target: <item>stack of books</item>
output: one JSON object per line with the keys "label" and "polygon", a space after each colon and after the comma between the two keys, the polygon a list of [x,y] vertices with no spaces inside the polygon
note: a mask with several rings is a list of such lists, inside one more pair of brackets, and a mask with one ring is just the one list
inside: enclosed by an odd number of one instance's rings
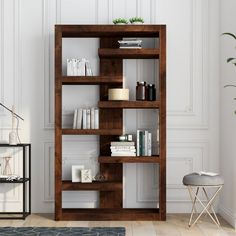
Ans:
{"label": "stack of books", "polygon": [[115,142],[111,142],[111,147],[110,145],[111,152],[111,156],[136,156],[136,153],[135,142],[129,141],[119,141]]}
{"label": "stack of books", "polygon": [[91,108],[81,108],[75,109],[74,114],[73,125],[73,129],[99,129],[99,110],[97,107],[93,107]]}
{"label": "stack of books", "polygon": [[93,75],[90,63],[87,59],[84,58],[80,59],[72,58],[74,59],[67,59],[67,76],[91,76]]}
{"label": "stack of books", "polygon": [[120,45],[120,47],[118,48],[125,49],[140,49],[142,48],[141,43],[142,45],[142,40],[138,39],[133,38],[135,39],[130,39],[120,40],[118,41]]}
{"label": "stack of books", "polygon": [[137,144],[136,142],[137,150],[137,156],[151,156],[152,154],[152,134],[146,130],[137,130]]}

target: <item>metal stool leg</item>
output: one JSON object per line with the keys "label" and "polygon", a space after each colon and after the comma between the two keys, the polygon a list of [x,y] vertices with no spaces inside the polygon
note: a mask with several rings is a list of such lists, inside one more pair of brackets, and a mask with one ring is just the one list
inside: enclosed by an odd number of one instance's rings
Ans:
{"label": "metal stool leg", "polygon": [[194,211],[195,211],[196,214],[197,212],[195,205],[196,201],[196,197],[198,194],[199,188],[198,186],[195,194],[194,192],[195,197],[194,198],[192,193],[193,191],[191,187],[192,186],[188,186],[188,188],[191,200],[192,200],[192,206],[191,215],[189,221],[189,226],[191,226],[191,223]]}
{"label": "metal stool leg", "polygon": [[210,200],[208,197],[207,195],[207,197],[209,200],[205,206],[200,199],[199,199],[197,195],[199,187],[202,187],[200,186],[199,185],[196,194],[192,191],[192,190],[190,186],[189,190],[196,196],[194,196],[194,200],[193,205],[197,204],[196,203],[196,200],[198,200],[201,205],[202,205],[203,209],[193,223],[191,224],[193,212],[194,206],[193,206],[191,214],[189,223],[189,227],[190,227],[194,226],[199,219],[205,211],[207,211],[206,212],[217,226],[220,226],[218,219],[216,216],[215,212],[213,213],[217,220],[214,219],[208,210],[209,207],[213,208],[212,205],[212,203],[220,190],[221,190],[222,186],[215,186],[218,187],[218,188]]}

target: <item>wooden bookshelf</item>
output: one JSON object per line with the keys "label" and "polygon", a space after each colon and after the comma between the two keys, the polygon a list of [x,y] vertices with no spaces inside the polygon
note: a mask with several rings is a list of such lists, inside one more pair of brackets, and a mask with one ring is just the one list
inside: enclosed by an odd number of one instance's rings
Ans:
{"label": "wooden bookshelf", "polygon": [[[56,25],[55,28],[55,220],[166,220],[166,25],[60,25]],[[159,155],[151,156],[129,157],[131,156],[113,157],[110,156],[110,142],[115,140],[114,137],[123,134],[123,109],[159,109]],[[62,179],[62,135],[99,135],[100,156],[98,158],[100,173],[105,176],[106,180],[102,182],[82,183],[75,183],[68,181]],[[123,59],[158,59],[158,64],[159,68],[156,77],[156,82],[159,86],[157,92],[159,96],[157,101],[108,101],[108,88],[123,88]],[[98,102],[99,112],[99,129],[70,129],[62,128],[62,87],[69,85],[99,85],[100,98]],[[157,207],[150,209],[133,209],[123,208],[123,163],[152,163],[159,166],[158,186],[159,196]],[[86,38],[88,37],[95,38],[99,38],[100,44],[98,49],[100,76],[62,76],[62,38]],[[99,207],[94,209],[89,208],[79,209],[67,209],[62,207],[62,191],[99,191]],[[146,37],[159,39],[158,48],[124,49],[119,48],[118,40],[127,37]]]}

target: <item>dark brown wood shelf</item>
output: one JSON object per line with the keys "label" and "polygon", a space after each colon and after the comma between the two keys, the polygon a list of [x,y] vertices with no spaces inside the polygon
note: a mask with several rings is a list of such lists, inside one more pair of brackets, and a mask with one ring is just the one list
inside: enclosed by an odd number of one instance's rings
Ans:
{"label": "dark brown wood shelf", "polygon": [[102,58],[113,58],[132,59],[158,59],[159,57],[159,49],[150,48],[132,49],[120,49],[118,48],[114,49],[104,48],[100,48],[98,51],[99,57]]}
{"label": "dark brown wood shelf", "polygon": [[100,221],[109,220],[161,220],[161,219],[158,208],[154,209],[148,208],[112,208],[113,209],[105,208],[94,208],[86,209],[82,208],[72,209],[63,208],[62,211],[62,220],[92,220]]}
{"label": "dark brown wood shelf", "polygon": [[63,76],[62,79],[62,84],[65,85],[92,85],[109,84],[114,84],[118,85],[122,84],[123,80],[122,76]]}
{"label": "dark brown wood shelf", "polygon": [[122,135],[122,130],[120,129],[62,129],[62,134],[65,135]]}
{"label": "dark brown wood shelf", "polygon": [[121,189],[123,187],[121,182],[115,182],[109,181],[111,182],[105,181],[101,182],[83,183],[77,183],[70,181],[62,181],[62,189],[63,191],[67,191],[88,190],[105,191],[113,191]]}
{"label": "dark brown wood shelf", "polygon": [[[162,220],[166,220],[166,25],[109,25],[56,25],[55,28],[55,220]],[[114,136],[123,135],[123,113],[123,109],[159,109],[159,155],[135,157],[125,156],[111,157],[110,142],[116,140]],[[105,176],[108,181],[87,183],[72,183],[72,181],[62,181],[62,172],[63,168],[62,161],[63,140],[62,135],[99,135],[99,173]],[[158,163],[159,167],[157,186],[158,192],[157,207],[152,209],[129,209],[123,208],[123,184],[123,163]],[[110,88],[123,88],[123,59],[158,59],[158,69],[154,70],[154,82],[157,86],[157,101],[108,101],[108,92]],[[63,100],[62,97],[64,85],[98,85],[99,97],[98,105],[99,109],[99,129],[71,129],[63,128],[62,115]],[[97,50],[99,61],[99,76],[63,76],[62,73],[65,61],[63,59],[64,45],[63,38],[98,38],[99,42],[99,47]],[[98,204],[99,208],[95,209],[88,208],[80,209],[63,209],[63,191],[91,191],[99,191]],[[119,48],[118,40],[125,38],[151,38],[156,41],[158,40],[158,47],[154,48],[128,49],[123,49]],[[134,80],[129,82],[135,86],[136,78],[127,78]],[[81,99],[80,104],[84,104]]]}
{"label": "dark brown wood shelf", "polygon": [[159,108],[160,106],[160,102],[158,101],[99,101],[98,103],[98,107],[101,108],[119,108],[136,109],[152,109]]}
{"label": "dark brown wood shelf", "polygon": [[160,161],[160,160],[159,156],[138,156],[134,157],[130,156],[101,156],[98,158],[98,162],[103,163],[159,163]]}

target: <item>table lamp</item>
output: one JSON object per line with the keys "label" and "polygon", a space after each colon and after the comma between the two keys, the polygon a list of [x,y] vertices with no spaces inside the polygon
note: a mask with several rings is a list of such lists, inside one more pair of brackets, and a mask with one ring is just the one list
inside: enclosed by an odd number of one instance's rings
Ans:
{"label": "table lamp", "polygon": [[[19,141],[20,144],[20,139],[18,133],[19,119],[23,120],[24,122],[24,119],[17,114],[16,114],[14,110],[14,106],[13,105],[12,110],[5,106],[4,104],[0,103],[0,106],[4,107],[4,108],[10,112],[11,112],[12,116],[12,130],[9,134],[9,144],[12,145],[17,145],[18,141]],[[14,130],[15,122],[15,118],[17,121],[16,133]]]}

